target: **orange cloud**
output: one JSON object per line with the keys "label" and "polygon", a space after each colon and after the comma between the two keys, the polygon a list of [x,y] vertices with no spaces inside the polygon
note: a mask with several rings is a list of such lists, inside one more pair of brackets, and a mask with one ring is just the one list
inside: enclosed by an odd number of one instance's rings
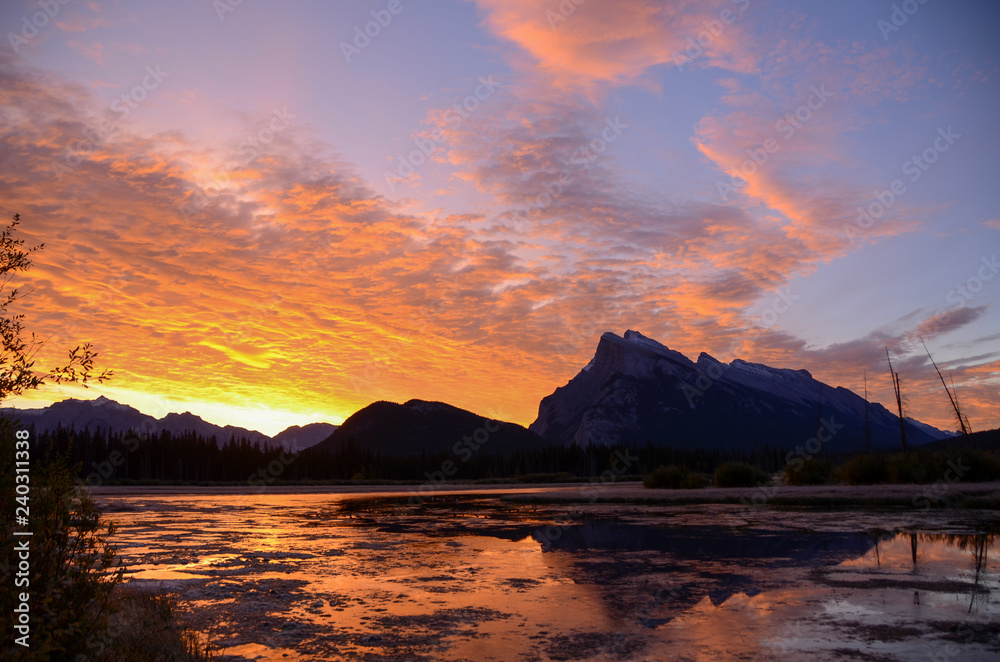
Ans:
{"label": "orange cloud", "polygon": [[651,0],[593,1],[578,4],[525,0],[477,0],[478,5],[486,14],[485,25],[493,32],[518,45],[537,62],[537,67],[547,74],[555,85],[588,89],[597,84],[631,84],[639,82],[648,70],[659,65],[683,67],[722,66],[735,71],[752,71],[756,66],[742,24],[750,2],[697,2],[690,0],[663,3]]}
{"label": "orange cloud", "polygon": [[[39,365],[59,362],[62,347],[92,340],[123,390],[244,410],[266,402],[266,409],[344,417],[375,399],[435,399],[527,424],[535,417],[539,399],[574,375],[591,356],[602,331],[636,328],[692,356],[705,349],[726,360],[739,356],[790,367],[827,366],[821,378],[853,385],[857,365],[875,367],[880,339],[864,338],[863,346],[814,351],[796,339],[754,327],[746,311],[763,292],[830,253],[816,238],[824,225],[810,225],[819,201],[804,208],[801,233],[788,232],[784,222],[748,206],[672,201],[629,184],[615,168],[614,143],[630,122],[589,102],[584,89],[544,89],[538,80],[511,89],[458,127],[431,113],[428,124],[442,123],[446,158],[459,174],[498,200],[490,214],[409,214],[371,190],[351,166],[292,127],[277,136],[257,158],[228,170],[235,145],[194,145],[182,134],[139,136],[124,124],[112,135],[94,134],[101,116],[89,90],[7,60],[0,60],[0,150],[0,188],[11,212],[21,212],[28,241],[47,243],[29,275],[36,289],[23,303],[30,328],[51,339]],[[966,371],[969,407],[980,417],[995,375]],[[625,51],[628,62],[598,73],[601,80],[619,82],[638,77],[644,55]],[[721,161],[737,148],[706,132],[703,144]],[[761,179],[759,196],[777,196],[785,189]],[[592,146],[599,137],[607,144],[598,154]],[[920,388],[933,388],[925,375]]]}

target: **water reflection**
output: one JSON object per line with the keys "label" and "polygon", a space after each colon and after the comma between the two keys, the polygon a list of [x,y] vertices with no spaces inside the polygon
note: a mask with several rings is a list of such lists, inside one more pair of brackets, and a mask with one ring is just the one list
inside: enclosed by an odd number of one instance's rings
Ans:
{"label": "water reflection", "polygon": [[765,511],[738,526],[719,524],[732,518],[725,507],[674,507],[655,509],[602,505],[582,509],[512,504],[493,497],[445,497],[418,508],[391,494],[347,499],[324,494],[244,499],[234,511],[230,499],[214,497],[120,499],[115,512],[134,582],[163,581],[184,602],[187,615],[228,646],[223,662],[263,655],[265,659],[368,659],[457,660],[478,659],[593,660],[730,659],[825,660],[926,657],[959,645],[960,659],[985,660],[1000,656],[1000,584],[990,557],[999,530],[970,516],[978,528],[952,529],[942,514],[909,519],[867,512]]}
{"label": "water reflection", "polygon": [[[645,566],[670,575],[671,587],[656,591],[656,602],[664,605],[658,618],[643,618],[645,625],[662,625],[706,598],[716,607],[737,594],[752,597],[764,591],[778,589],[804,579],[801,570],[808,571],[812,579],[826,579],[825,583],[840,588],[866,588],[914,590],[914,604],[920,604],[919,591],[969,595],[969,614],[978,599],[985,607],[989,603],[990,587],[986,581],[988,550],[996,542],[997,534],[931,534],[912,531],[875,531],[856,533],[788,530],[735,532],[715,526],[660,527],[595,520],[567,526],[539,528],[531,533],[544,553],[564,553],[563,572],[576,581],[594,581],[595,564],[591,553],[599,552],[603,561],[618,569],[618,573],[603,572],[601,580],[616,580],[613,575],[641,571],[628,565],[629,552],[657,552],[655,559],[643,557]],[[965,552],[971,560],[969,574],[960,573],[963,565],[956,552]],[[905,552],[909,551],[909,572],[900,574]],[[864,568],[863,574],[849,571]]]}

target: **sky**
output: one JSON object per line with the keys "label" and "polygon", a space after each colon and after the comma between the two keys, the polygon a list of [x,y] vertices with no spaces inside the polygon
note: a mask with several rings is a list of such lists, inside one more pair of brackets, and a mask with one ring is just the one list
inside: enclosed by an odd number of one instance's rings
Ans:
{"label": "sky", "polygon": [[35,367],[62,364],[67,349],[90,341],[114,379],[90,388],[48,386],[4,405],[39,406],[68,397],[107,396],[157,416],[179,410],[272,434],[291,424],[340,421],[373,401],[435,400],[526,425],[536,418],[539,400],[572,378],[592,357],[601,333],[634,329],[696,360],[699,353],[809,371],[819,380],[863,393],[889,406],[893,400],[884,347],[900,375],[909,415],[944,429],[957,429],[948,399],[920,341],[924,341],[956,392],[974,430],[1000,427],[1000,192],[997,185],[1000,43],[994,38],[1000,6],[989,0],[790,2],[758,0],[525,0],[322,2],[277,3],[254,0],[95,2],[5,2],[0,10],[0,199],[6,217],[21,214],[20,237],[44,247],[15,284],[30,294],[16,304],[27,328],[45,340]]}

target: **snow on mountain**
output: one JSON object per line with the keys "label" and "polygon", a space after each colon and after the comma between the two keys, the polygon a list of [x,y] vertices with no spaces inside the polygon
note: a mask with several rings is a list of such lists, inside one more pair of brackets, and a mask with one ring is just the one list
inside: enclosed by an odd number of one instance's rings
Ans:
{"label": "snow on mountain", "polygon": [[961,430],[951,431],[943,431],[910,417],[905,417],[907,423],[925,432],[935,439],[943,439],[957,436],[961,434]]}
{"label": "snow on mountain", "polygon": [[[834,431],[828,442],[830,448],[862,449],[869,438],[873,447],[896,447],[899,443],[899,419],[879,403],[868,403],[850,390],[821,383],[806,370],[775,368],[738,359],[726,364],[703,352],[694,363],[682,354],[631,329],[621,337],[609,332],[602,335],[593,359],[571,380],[541,401],[537,418],[528,429],[555,443],[585,445],[591,443],[653,444],[680,447],[726,448],[768,446],[796,447],[815,437],[823,425]],[[908,421],[908,442],[917,445],[948,435],[917,421]],[[871,435],[864,433],[866,408]]]}

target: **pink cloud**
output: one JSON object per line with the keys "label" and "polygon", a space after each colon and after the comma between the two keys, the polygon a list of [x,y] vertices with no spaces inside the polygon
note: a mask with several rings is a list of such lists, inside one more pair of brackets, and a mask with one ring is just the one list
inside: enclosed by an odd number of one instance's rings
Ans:
{"label": "pink cloud", "polygon": [[749,11],[749,2],[696,2],[689,0],[665,3],[648,0],[628,0],[621,2],[556,3],[531,0],[478,0],[477,5],[486,12],[485,24],[492,32],[518,45],[537,62],[537,67],[550,76],[552,84],[588,89],[596,83],[631,84],[639,82],[645,72],[656,66],[721,66],[734,71],[750,72],[756,68],[752,51],[746,48],[748,37],[743,28],[744,10]]}

